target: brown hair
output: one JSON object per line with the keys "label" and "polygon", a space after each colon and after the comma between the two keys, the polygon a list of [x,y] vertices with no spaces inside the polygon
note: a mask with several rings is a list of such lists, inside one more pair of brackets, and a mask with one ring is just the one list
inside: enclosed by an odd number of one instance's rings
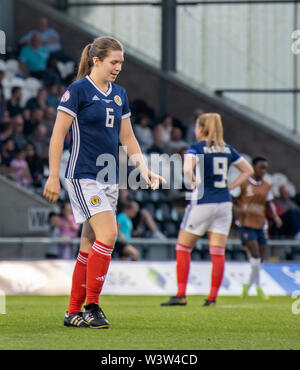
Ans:
{"label": "brown hair", "polygon": [[82,52],[78,69],[76,80],[78,80],[90,74],[91,70],[93,66],[93,57],[98,57],[102,62],[106,58],[109,52],[113,50],[123,51],[123,47],[121,43],[116,39],[108,36],[98,37],[98,38],[94,39],[93,43],[86,45]]}
{"label": "brown hair", "polygon": [[204,113],[206,114],[201,114],[198,118],[196,122],[199,126],[203,128],[203,136],[207,137],[207,147],[209,147],[213,140],[215,148],[216,147],[223,148],[225,144],[225,142],[223,138],[223,127],[221,117],[218,113]]}

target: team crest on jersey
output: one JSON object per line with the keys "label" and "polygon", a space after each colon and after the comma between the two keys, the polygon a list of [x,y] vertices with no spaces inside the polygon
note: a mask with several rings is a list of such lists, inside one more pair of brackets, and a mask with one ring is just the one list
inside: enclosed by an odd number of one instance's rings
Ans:
{"label": "team crest on jersey", "polygon": [[94,196],[90,198],[90,204],[93,206],[98,206],[100,204],[100,200],[99,196]]}
{"label": "team crest on jersey", "polygon": [[62,101],[63,103],[68,101],[70,97],[70,93],[69,90],[66,90],[61,99],[61,103]]}
{"label": "team crest on jersey", "polygon": [[114,98],[115,103],[120,106],[122,105],[122,101],[120,96],[116,95]]}

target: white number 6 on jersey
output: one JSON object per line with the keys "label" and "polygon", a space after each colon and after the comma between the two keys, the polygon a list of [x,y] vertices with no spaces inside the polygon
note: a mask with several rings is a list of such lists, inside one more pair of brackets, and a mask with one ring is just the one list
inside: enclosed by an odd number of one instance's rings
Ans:
{"label": "white number 6 on jersey", "polygon": [[223,188],[227,186],[226,183],[227,178],[228,160],[226,157],[214,157],[213,160],[213,171],[214,175],[220,175],[222,176],[222,180],[214,182],[214,187],[217,188]]}
{"label": "white number 6 on jersey", "polygon": [[113,108],[106,108],[106,127],[108,127],[113,128],[114,124],[114,118],[115,118],[113,114],[109,114],[113,112]]}

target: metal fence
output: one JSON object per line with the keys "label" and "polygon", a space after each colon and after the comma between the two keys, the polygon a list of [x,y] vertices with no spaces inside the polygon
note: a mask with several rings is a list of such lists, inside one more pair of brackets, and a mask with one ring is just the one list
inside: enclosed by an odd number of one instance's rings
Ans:
{"label": "metal fence", "polygon": [[[73,253],[74,259],[80,244],[80,238],[68,238],[62,237],[58,238],[44,237],[4,237],[0,239],[0,253],[2,248],[6,248],[12,245],[17,246],[17,252],[14,259],[26,260],[26,247],[46,248],[49,244],[63,244],[67,243],[72,245]],[[131,238],[130,243],[139,249],[141,255],[141,259],[149,260],[170,260],[175,259],[175,247],[177,239],[173,238],[164,240],[149,238]],[[299,252],[299,259],[300,257],[300,240],[290,240],[286,239],[278,240],[269,239],[266,254],[266,260],[275,256],[279,260],[285,260],[286,252],[296,251]],[[245,251],[239,239],[229,239],[226,248],[227,252],[241,252]],[[199,239],[194,249],[194,251],[200,255],[195,259],[200,259],[201,252],[208,252],[208,239]]]}

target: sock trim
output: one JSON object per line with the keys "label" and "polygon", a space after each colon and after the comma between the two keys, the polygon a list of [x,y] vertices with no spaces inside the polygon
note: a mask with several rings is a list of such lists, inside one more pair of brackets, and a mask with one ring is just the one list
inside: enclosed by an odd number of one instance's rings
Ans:
{"label": "sock trim", "polygon": [[107,246],[104,244],[95,241],[92,247],[92,249],[98,253],[103,254],[101,255],[111,256],[113,249],[113,247]]}
{"label": "sock trim", "polygon": [[210,249],[209,247],[210,254],[215,255],[225,255],[225,251],[226,247],[216,246],[210,246]]}
{"label": "sock trim", "polygon": [[86,255],[87,256],[89,255],[87,253],[83,253],[86,254],[84,255],[83,254],[82,252],[79,251],[77,258],[78,261],[84,264],[87,264],[88,257],[86,257],[84,256]]}
{"label": "sock trim", "polygon": [[176,246],[176,251],[184,251],[190,253],[192,252],[192,248],[179,243],[177,243]]}

